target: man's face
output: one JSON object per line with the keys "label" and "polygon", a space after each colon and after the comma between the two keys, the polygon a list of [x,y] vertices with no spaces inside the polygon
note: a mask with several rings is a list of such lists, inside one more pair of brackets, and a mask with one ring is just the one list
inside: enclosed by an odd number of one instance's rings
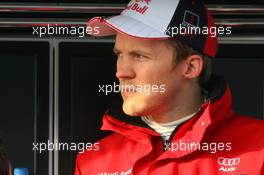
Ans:
{"label": "man's face", "polygon": [[[182,78],[181,79],[182,69],[180,65],[175,66],[173,58],[173,48],[163,40],[148,40],[132,37],[118,33],[116,39],[114,50],[117,56],[117,69],[116,76],[123,88],[121,93],[123,100],[123,111],[127,114],[132,116],[151,115],[159,115],[171,109],[177,100],[177,95],[180,91]],[[133,85],[129,88],[124,88],[126,85]]]}

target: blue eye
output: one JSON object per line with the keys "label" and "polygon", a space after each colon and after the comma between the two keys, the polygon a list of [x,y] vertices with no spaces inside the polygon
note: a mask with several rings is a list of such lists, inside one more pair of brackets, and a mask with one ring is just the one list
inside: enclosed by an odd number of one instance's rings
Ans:
{"label": "blue eye", "polygon": [[137,54],[136,53],[135,58],[141,60],[147,58],[143,55]]}
{"label": "blue eye", "polygon": [[115,53],[115,54],[117,57],[118,58],[122,57],[123,55],[120,53]]}

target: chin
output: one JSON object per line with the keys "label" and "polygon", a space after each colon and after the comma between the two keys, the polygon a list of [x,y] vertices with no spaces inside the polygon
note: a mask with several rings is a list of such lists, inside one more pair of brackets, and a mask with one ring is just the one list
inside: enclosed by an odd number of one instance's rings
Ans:
{"label": "chin", "polygon": [[124,113],[130,116],[139,116],[156,115],[156,114],[161,112],[161,109],[163,109],[165,102],[169,100],[167,99],[165,99],[164,96],[138,96],[134,97],[123,99],[123,103],[122,108]]}
{"label": "chin", "polygon": [[123,112],[127,115],[132,116],[140,116],[140,112],[136,109],[136,107],[129,105],[127,105],[124,101],[122,108],[123,108]]}
{"label": "chin", "polygon": [[124,100],[122,107],[124,113],[130,116],[140,116],[144,115],[144,112],[147,106],[145,104],[147,103],[145,103],[141,100],[125,99],[127,100]]}

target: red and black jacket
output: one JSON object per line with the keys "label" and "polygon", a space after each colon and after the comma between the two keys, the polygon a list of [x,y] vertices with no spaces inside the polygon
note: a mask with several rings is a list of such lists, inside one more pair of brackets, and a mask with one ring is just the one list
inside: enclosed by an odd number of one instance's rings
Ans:
{"label": "red and black jacket", "polygon": [[231,92],[226,82],[221,77],[213,75],[207,87],[208,102],[202,105],[201,110],[192,118],[175,129],[168,143],[163,143],[161,136],[147,125],[138,117],[132,117],[128,116],[122,112],[121,104],[117,104],[117,108],[110,109],[104,116],[102,130],[109,130],[115,133],[103,139],[98,141],[99,146],[99,150],[87,151],[78,155],[76,163],[75,175],[162,175],[213,175],[217,174],[222,175],[264,175],[264,122],[251,117],[235,114],[232,110],[232,101]]}

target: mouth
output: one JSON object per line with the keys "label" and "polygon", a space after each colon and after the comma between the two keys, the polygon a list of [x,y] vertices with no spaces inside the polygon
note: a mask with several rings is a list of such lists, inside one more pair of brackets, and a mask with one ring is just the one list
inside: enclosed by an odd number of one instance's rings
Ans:
{"label": "mouth", "polygon": [[126,97],[127,96],[135,95],[137,92],[134,85],[122,85],[121,92],[122,96]]}

